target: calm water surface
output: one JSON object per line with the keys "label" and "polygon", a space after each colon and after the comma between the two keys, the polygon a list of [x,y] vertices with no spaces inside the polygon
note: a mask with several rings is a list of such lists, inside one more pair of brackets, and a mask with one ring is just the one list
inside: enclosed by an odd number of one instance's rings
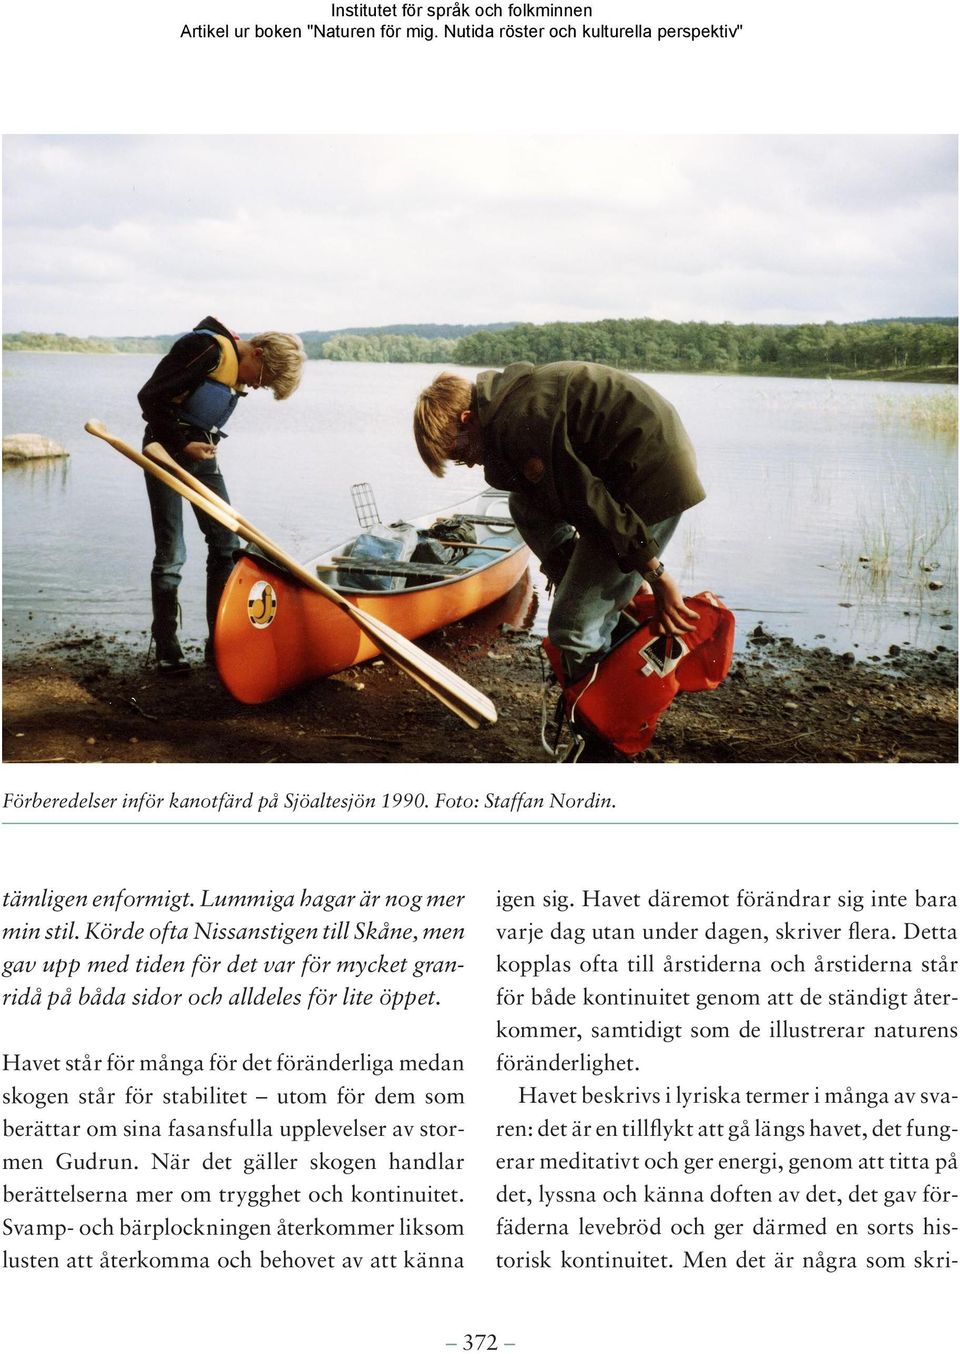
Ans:
{"label": "calm water surface", "polygon": [[[759,622],[770,632],[867,656],[897,645],[956,647],[956,448],[953,438],[933,433],[920,416],[926,401],[957,397],[953,387],[660,374],[650,381],[677,406],[698,450],[707,500],[686,515],[668,553],[668,565],[688,592],[711,588],[737,612],[739,646]],[[4,433],[38,432],[65,445],[71,458],[3,470],[3,636],[8,654],[77,629],[137,639],[146,632],[152,536],[140,471],[82,428],[88,418],[99,418],[116,434],[139,448],[142,426],[135,395],[155,364],[155,357],[4,353],[3,357]],[[429,475],[416,454],[409,425],[415,397],[438,367],[310,362],[300,391],[287,402],[274,402],[268,392],[253,392],[236,412],[220,458],[232,499],[248,518],[302,559],[351,534],[355,524],[349,489],[356,480],[371,481],[385,522],[448,506],[476,491],[480,473],[454,467],[442,482]],[[183,602],[185,633],[198,641],[203,633],[203,542],[190,519]],[[533,628],[543,632],[548,603],[541,592]]]}

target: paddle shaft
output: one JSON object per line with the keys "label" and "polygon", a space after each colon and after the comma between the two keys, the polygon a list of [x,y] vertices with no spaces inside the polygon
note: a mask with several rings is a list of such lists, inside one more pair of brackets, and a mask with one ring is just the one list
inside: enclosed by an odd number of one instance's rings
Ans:
{"label": "paddle shaft", "polygon": [[321,593],[335,605],[348,612],[355,609],[334,590],[324,585],[297,561],[263,533],[206,485],[177,463],[159,443],[154,442],[145,447],[145,453],[151,463],[172,473],[183,488],[198,496],[214,510],[211,516],[224,511],[232,516],[237,524],[233,529],[306,585]]}
{"label": "paddle shaft", "polygon": [[478,728],[482,722],[495,723],[497,715],[492,702],[468,683],[380,620],[361,611],[307,570],[257,529],[204,484],[179,466],[160,444],[150,443],[151,459],[114,437],[98,421],[89,421],[85,426],[88,432],[102,439],[227,528],[248,541],[310,589],[319,593],[351,618],[376,646],[402,670],[471,727]]}

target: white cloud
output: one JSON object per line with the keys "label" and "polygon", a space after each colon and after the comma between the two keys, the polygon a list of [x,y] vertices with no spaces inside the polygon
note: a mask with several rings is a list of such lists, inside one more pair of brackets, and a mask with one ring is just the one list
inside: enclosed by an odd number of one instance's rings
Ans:
{"label": "white cloud", "polygon": [[5,252],[4,329],[43,329],[85,334],[176,332],[211,310],[244,331],[272,325],[302,329],[412,321],[572,320],[648,314],[671,319],[748,320],[853,319],[895,314],[956,313],[956,141],[949,137],[363,137],[8,137],[5,142]]}

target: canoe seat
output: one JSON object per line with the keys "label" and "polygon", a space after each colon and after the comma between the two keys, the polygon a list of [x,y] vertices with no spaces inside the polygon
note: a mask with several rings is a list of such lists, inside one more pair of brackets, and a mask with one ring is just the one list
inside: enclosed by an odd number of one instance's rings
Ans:
{"label": "canoe seat", "polygon": [[[470,571],[473,566],[466,567],[449,565],[415,563],[410,561],[387,561],[370,559],[355,555],[338,555],[332,557],[334,568],[343,565],[361,569],[363,573],[373,573],[390,576],[433,577],[456,577]],[[318,572],[324,572],[332,566],[317,564]]]}
{"label": "canoe seat", "polygon": [[516,525],[511,517],[459,514],[455,514],[454,520],[475,524],[484,524],[489,526],[512,527]]}

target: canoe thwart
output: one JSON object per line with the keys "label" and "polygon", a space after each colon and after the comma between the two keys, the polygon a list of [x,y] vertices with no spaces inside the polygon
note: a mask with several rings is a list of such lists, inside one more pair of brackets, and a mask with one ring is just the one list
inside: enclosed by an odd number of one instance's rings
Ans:
{"label": "canoe thwart", "polygon": [[342,572],[399,576],[442,577],[458,577],[473,570],[468,567],[438,564],[415,563],[410,561],[387,561],[354,555],[347,556],[339,555],[332,557],[333,564],[318,563],[316,567],[320,570],[338,569]]}
{"label": "canoe thwart", "polygon": [[432,543],[436,545],[469,552],[477,550],[504,553],[509,553],[518,547],[515,545],[503,545],[487,543],[467,542],[452,540],[444,540],[437,538],[430,538]]}
{"label": "canoe thwart", "polygon": [[492,526],[511,527],[516,525],[511,517],[462,514],[456,513],[449,520],[474,524],[484,524]]}

